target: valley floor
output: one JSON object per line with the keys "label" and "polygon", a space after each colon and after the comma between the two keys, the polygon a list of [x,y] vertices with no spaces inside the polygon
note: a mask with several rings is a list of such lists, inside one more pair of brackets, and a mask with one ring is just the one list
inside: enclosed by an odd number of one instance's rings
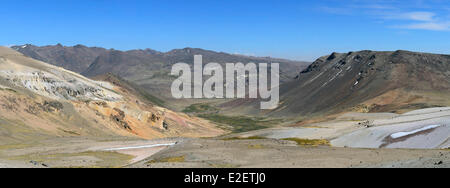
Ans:
{"label": "valley floor", "polygon": [[173,144],[183,139],[167,139],[145,140],[129,139],[121,137],[105,139],[79,138],[58,138],[41,140],[31,144],[17,145],[0,145],[0,168],[16,167],[20,168],[24,167],[29,168],[44,168],[49,167],[56,168],[99,167],[122,167],[149,157]]}
{"label": "valley floor", "polygon": [[156,154],[150,158],[129,166],[129,167],[160,168],[177,168],[181,167],[186,168],[208,168],[223,167],[227,168],[231,167],[246,168],[348,168],[353,167],[357,168],[362,167],[409,167],[446,168],[450,167],[450,150],[424,150],[402,149],[369,149],[337,148],[326,146],[299,146],[294,142],[269,139],[261,140],[227,140],[196,139],[187,141]]}
{"label": "valley floor", "polygon": [[[167,139],[147,141],[141,140],[118,140],[114,141],[78,139],[59,139],[43,141],[43,145],[34,147],[18,148],[11,149],[5,148],[0,149],[0,168],[48,168],[54,168],[67,167],[71,168],[86,167],[116,167],[149,168],[227,168],[235,167],[240,168],[305,168],[316,167],[321,168],[350,167],[403,167],[450,168],[450,150],[380,149],[369,149],[341,148],[326,146],[302,146],[292,141],[269,139],[228,140],[218,139],[188,139]],[[157,144],[168,145],[172,146],[158,146]],[[118,150],[130,147],[131,149]],[[110,149],[118,149],[114,151]]]}
{"label": "valley floor", "polygon": [[255,167],[259,168],[328,167],[383,167],[407,167],[450,168],[450,152],[449,147],[450,123],[450,108],[433,108],[409,112],[401,115],[388,113],[365,114],[359,113],[352,113],[344,114],[331,121],[300,126],[273,128],[233,134],[212,138],[171,138],[152,140],[142,140],[120,137],[103,139],[78,137],[46,139],[34,142],[11,145],[0,145],[0,167],[31,167],[35,168],[56,167],[93,167],[172,168],[183,167],[194,168],[205,167],[203,168],[232,167],[246,168]]}

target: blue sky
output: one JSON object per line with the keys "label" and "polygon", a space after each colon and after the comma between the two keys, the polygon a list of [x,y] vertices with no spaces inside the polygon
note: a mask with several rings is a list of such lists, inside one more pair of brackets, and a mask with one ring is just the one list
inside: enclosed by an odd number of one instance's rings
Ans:
{"label": "blue sky", "polygon": [[70,45],[80,44],[125,50],[143,48],[150,48],[161,51],[166,51],[177,48],[194,47],[239,54],[262,56],[269,56],[311,61],[318,57],[335,51],[340,52],[363,50],[394,50],[398,49],[446,54],[450,53],[450,0],[318,0],[312,1],[308,0],[239,0],[161,0],[157,1],[145,0],[140,1],[136,0],[2,0],[0,8],[1,23],[0,36],[0,45],[7,45],[31,43],[37,45],[57,44]]}

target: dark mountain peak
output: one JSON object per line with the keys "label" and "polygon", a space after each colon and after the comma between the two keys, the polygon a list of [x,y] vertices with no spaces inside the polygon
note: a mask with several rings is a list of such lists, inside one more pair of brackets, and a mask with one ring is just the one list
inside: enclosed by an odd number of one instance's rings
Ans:
{"label": "dark mountain peak", "polygon": [[186,52],[195,51],[208,51],[200,48],[186,47],[182,49],[178,49]]}
{"label": "dark mountain peak", "polygon": [[169,51],[165,54],[171,54],[185,52],[189,50],[186,49],[174,49]]}
{"label": "dark mountain peak", "polygon": [[77,72],[81,72],[87,69],[94,60],[101,54],[106,52],[107,50],[102,48],[94,47],[87,47],[83,45],[79,44],[72,47],[70,46],[64,46],[60,43],[54,45],[40,46],[36,46],[29,44],[24,45],[20,46],[16,46],[12,47],[12,48],[29,57],[51,64],[62,67],[66,69],[71,70]]}
{"label": "dark mountain peak", "polygon": [[126,51],[126,53],[130,53],[138,55],[153,55],[162,54],[161,52],[148,48],[144,49],[138,49]]}
{"label": "dark mountain peak", "polygon": [[32,48],[36,47],[34,45],[30,44],[26,44],[22,45],[18,45],[9,47],[17,51],[20,49]]}
{"label": "dark mountain peak", "polygon": [[76,48],[88,48],[85,46],[80,44],[78,44],[72,47]]}
{"label": "dark mountain peak", "polygon": [[194,48],[188,47],[181,49],[175,49],[168,52],[166,53],[169,54],[191,54],[191,52],[192,52]]}
{"label": "dark mountain peak", "polygon": [[338,53],[334,52],[328,56],[324,56],[320,58],[315,61],[304,70],[300,72],[300,75],[312,72],[320,72],[326,69],[330,69],[331,68],[339,71],[345,69],[351,70],[356,67],[360,67],[365,72],[368,70],[372,70],[383,69],[379,67],[385,67],[389,64],[400,64],[398,63],[413,65],[419,65],[427,62],[432,64],[437,62],[441,62],[448,61],[448,58],[441,58],[446,56],[445,55],[431,54],[401,50],[393,51],[376,51],[365,50],[361,51],[352,52],[344,53]]}
{"label": "dark mountain peak", "polygon": [[397,50],[393,53],[419,53],[417,52],[413,52],[405,50]]}
{"label": "dark mountain peak", "polygon": [[224,55],[230,55],[222,52],[217,52],[209,50],[201,49],[203,48],[199,48],[185,47],[187,48],[179,49],[175,49],[170,51],[164,54],[167,55],[171,56],[176,55],[191,55],[189,56],[198,55],[215,55],[219,54]]}
{"label": "dark mountain peak", "polygon": [[431,54],[418,52],[414,52],[403,50],[398,50],[394,52],[393,51],[391,55],[394,57],[398,57],[415,56],[421,56],[434,55],[438,55],[436,54]]}
{"label": "dark mountain peak", "polygon": [[413,52],[401,50],[395,51],[370,51],[366,50],[342,54],[336,53],[320,58],[299,74],[298,79],[284,85],[280,89],[282,94],[281,101],[286,101],[280,107],[280,114],[284,114],[304,115],[310,113],[334,113],[355,108],[359,105],[369,105],[369,112],[388,112],[398,110],[413,109],[436,105],[427,99],[439,100],[450,91],[450,56],[446,55]]}
{"label": "dark mountain peak", "polygon": [[129,52],[120,51],[120,50],[111,49],[105,53],[99,55],[98,57],[103,57],[118,56],[123,55],[129,53]]}
{"label": "dark mountain peak", "polygon": [[161,54],[161,52],[148,48],[147,47],[144,51],[149,54]]}
{"label": "dark mountain peak", "polygon": [[327,59],[328,61],[332,60],[341,55],[342,54],[336,53],[338,52],[333,52],[330,56],[329,55]]}

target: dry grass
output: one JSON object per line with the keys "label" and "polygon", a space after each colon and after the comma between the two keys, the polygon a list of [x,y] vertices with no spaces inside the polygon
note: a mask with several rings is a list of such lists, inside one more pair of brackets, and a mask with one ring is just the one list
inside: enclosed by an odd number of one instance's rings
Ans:
{"label": "dry grass", "polygon": [[183,156],[177,156],[175,157],[170,157],[154,160],[152,160],[146,163],[146,164],[163,163],[176,163],[185,162],[185,157]]}
{"label": "dry grass", "polygon": [[250,137],[233,137],[221,139],[225,141],[240,140],[254,140],[267,139],[264,137],[256,136],[252,136]]}
{"label": "dry grass", "polygon": [[260,144],[255,144],[253,145],[249,145],[248,148],[251,149],[264,149],[264,146]]}
{"label": "dry grass", "polygon": [[15,93],[17,93],[17,91],[13,89],[9,88],[1,88],[0,86],[0,91],[7,91]]}
{"label": "dry grass", "polygon": [[184,109],[182,112],[187,113],[201,113],[217,111],[220,110],[208,104],[204,104],[200,103],[201,104],[193,104]]}
{"label": "dry grass", "polygon": [[278,124],[282,121],[281,120],[269,119],[252,117],[240,116],[226,116],[218,114],[202,114],[198,117],[206,119],[221,125],[227,125],[231,127],[232,127],[232,132],[235,133],[247,132],[249,131],[258,130],[270,127]]}
{"label": "dry grass", "polygon": [[16,149],[22,149],[27,148],[33,146],[29,144],[11,144],[9,145],[0,145],[0,150]]}
{"label": "dry grass", "polygon": [[325,129],[329,127],[315,126],[302,126],[302,128],[308,128],[321,129]]}
{"label": "dry grass", "polygon": [[284,140],[289,141],[293,141],[297,143],[298,145],[303,146],[331,146],[330,142],[328,140],[324,139],[309,139],[291,138],[287,138],[285,139],[281,139]]}
{"label": "dry grass", "polygon": [[240,167],[238,165],[230,164],[209,164],[210,167],[215,168],[236,168]]}

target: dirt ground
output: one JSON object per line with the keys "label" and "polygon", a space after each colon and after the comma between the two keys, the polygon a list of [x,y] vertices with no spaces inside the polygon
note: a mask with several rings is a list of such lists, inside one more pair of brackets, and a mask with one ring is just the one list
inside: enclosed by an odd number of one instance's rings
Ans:
{"label": "dirt ground", "polygon": [[48,167],[53,168],[70,168],[87,167],[91,168],[104,167],[122,167],[149,157],[161,150],[167,148],[167,146],[125,150],[111,150],[111,149],[123,147],[144,146],[159,144],[174,143],[179,139],[168,139],[146,140],[129,139],[120,137],[107,140],[88,138],[75,138],[58,138],[35,141],[37,143],[20,145],[0,145],[0,168],[12,168],[16,167],[21,168],[44,168]]}
{"label": "dirt ground", "polygon": [[[333,121],[312,124],[299,127],[285,127],[266,129],[211,138],[172,138],[149,140],[143,140],[125,137],[109,137],[105,138],[91,137],[42,138],[32,142],[0,145],[0,168],[19,167],[46,168],[72,167],[70,168],[87,167],[93,168],[100,167],[159,168],[260,168],[364,168],[368,167],[385,168],[408,168],[413,167],[436,168],[450,168],[450,150],[447,146],[448,142],[448,125],[450,109],[436,108],[415,111],[400,115],[386,113],[382,114],[346,114]],[[429,130],[418,135],[413,134],[403,138],[402,145],[395,145],[404,149],[384,148],[379,148],[377,141],[381,139],[402,131],[413,131],[426,125],[442,124],[440,129]],[[429,149],[407,149],[411,147],[424,142],[431,143]],[[366,127],[365,121],[370,121],[371,127]],[[365,144],[357,147],[351,144]]]}
{"label": "dirt ground", "polygon": [[423,150],[401,149],[367,149],[337,148],[325,146],[299,146],[294,142],[269,139],[259,140],[234,140],[192,139],[176,145],[160,152],[145,160],[128,166],[128,167],[147,168],[176,168],[180,167],[187,168],[196,168],[200,167],[209,168],[221,167],[258,168],[331,168],[386,167],[399,167],[403,168],[414,167],[437,168],[446,168],[450,167],[450,150]]}
{"label": "dirt ground", "polygon": [[[112,140],[102,140],[71,138],[60,138],[41,141],[36,145],[10,146],[0,146],[0,168],[59,168],[63,167],[73,168],[86,167],[91,168],[104,167],[115,168],[119,167],[138,168],[230,168],[234,167],[241,168],[307,168],[311,167],[326,168],[375,167],[379,168],[400,167],[450,168],[450,150],[375,149],[364,149],[342,148],[323,146],[299,146],[296,142],[270,139],[236,140],[206,139],[194,139],[180,138],[153,140],[128,140],[124,139]],[[151,147],[156,144],[173,144],[175,145]],[[109,150],[123,147],[130,147],[133,149],[115,150]]]}

